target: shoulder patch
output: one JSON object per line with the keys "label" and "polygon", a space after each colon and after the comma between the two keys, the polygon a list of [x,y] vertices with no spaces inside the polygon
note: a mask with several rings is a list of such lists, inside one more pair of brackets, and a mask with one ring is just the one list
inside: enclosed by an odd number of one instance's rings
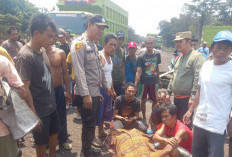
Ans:
{"label": "shoulder patch", "polygon": [[83,45],[82,44],[81,42],[77,42],[75,45],[75,51],[80,51],[81,50]]}

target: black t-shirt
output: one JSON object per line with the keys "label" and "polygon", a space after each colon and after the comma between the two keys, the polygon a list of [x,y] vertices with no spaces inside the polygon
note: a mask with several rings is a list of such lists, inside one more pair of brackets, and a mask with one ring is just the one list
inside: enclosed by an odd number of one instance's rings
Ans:
{"label": "black t-shirt", "polygon": [[42,117],[50,115],[56,108],[56,107],[53,84],[52,80],[50,67],[48,58],[45,52],[44,53],[40,53],[33,51],[31,47],[25,45],[19,52],[17,55],[16,66],[17,70],[20,75],[22,80],[26,80],[31,81],[30,90],[33,100],[35,109],[39,117]]}
{"label": "black t-shirt", "polygon": [[65,45],[60,45],[59,48],[61,49],[65,52],[66,56],[67,58],[67,56],[70,51],[70,47],[68,43],[63,44]]}
{"label": "black t-shirt", "polygon": [[140,106],[140,102],[138,98],[134,97],[134,98],[131,102],[127,102],[125,98],[125,95],[120,95],[122,96],[118,96],[115,101],[115,109],[118,110],[118,115],[125,117],[129,117],[128,118],[135,116],[136,111],[137,112],[139,113],[141,110]]}
{"label": "black t-shirt", "polygon": [[154,52],[156,53],[151,54],[143,53],[138,57],[137,63],[137,67],[141,67],[142,68],[141,81],[142,84],[157,84],[158,82],[157,71],[157,67],[161,62],[161,58],[160,53]]}

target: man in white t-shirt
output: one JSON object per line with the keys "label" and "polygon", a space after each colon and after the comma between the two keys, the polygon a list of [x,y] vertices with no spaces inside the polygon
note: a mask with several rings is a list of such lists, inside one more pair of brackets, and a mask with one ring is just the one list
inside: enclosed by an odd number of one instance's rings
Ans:
{"label": "man in white t-shirt", "polygon": [[193,104],[186,113],[183,118],[183,120],[186,124],[190,124],[190,118],[195,108],[197,108],[196,110],[195,117],[193,121],[194,129],[192,151],[194,157],[224,157],[224,143],[226,135],[226,127],[229,121],[229,116],[232,106],[232,61],[229,61],[228,57],[232,51],[232,33],[228,31],[222,31],[217,33],[213,40],[212,49],[214,59],[210,61],[205,62],[202,67],[200,74],[199,81],[199,87]]}

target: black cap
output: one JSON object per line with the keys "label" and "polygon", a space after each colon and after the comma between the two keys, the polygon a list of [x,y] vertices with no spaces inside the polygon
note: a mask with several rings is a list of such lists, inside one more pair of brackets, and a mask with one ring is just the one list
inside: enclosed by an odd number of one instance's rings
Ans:
{"label": "black cap", "polygon": [[106,24],[106,20],[103,16],[96,14],[92,15],[89,19],[89,22],[94,23],[98,25],[101,25],[106,27],[104,28],[108,28],[110,27]]}
{"label": "black cap", "polygon": [[122,30],[118,30],[116,33],[117,38],[125,38],[125,34]]}

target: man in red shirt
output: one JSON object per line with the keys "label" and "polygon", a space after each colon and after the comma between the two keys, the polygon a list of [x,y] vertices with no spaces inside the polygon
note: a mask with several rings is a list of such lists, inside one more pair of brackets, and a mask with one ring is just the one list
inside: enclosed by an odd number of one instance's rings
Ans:
{"label": "man in red shirt", "polygon": [[164,125],[158,130],[156,132],[153,137],[154,141],[159,143],[162,147],[169,150],[169,156],[174,157],[178,156],[182,156],[187,157],[192,156],[192,140],[193,134],[191,130],[184,124],[181,121],[177,120],[177,109],[175,105],[162,105],[160,111],[161,109],[161,118]]}

